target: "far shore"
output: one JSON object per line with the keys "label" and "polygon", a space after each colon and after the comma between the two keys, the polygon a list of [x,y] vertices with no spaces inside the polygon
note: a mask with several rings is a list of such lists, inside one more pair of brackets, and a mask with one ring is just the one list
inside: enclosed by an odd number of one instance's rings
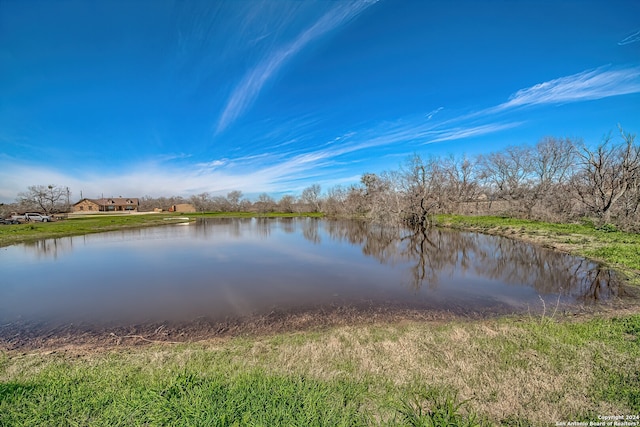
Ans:
{"label": "far shore", "polygon": [[190,220],[194,220],[198,217],[216,217],[223,218],[238,217],[242,218],[253,217],[321,217],[323,214],[313,213],[265,213],[243,212],[220,212],[192,213],[164,212],[133,212],[75,213],[65,214],[61,219],[46,223],[30,223],[0,226],[0,247],[23,243],[28,243],[45,239],[83,235],[124,229],[159,226],[181,221]]}

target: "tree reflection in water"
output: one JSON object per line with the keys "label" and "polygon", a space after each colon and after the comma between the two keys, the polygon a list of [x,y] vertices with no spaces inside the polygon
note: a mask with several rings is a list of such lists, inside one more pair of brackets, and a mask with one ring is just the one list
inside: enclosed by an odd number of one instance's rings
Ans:
{"label": "tree reflection in water", "polygon": [[352,244],[361,245],[363,254],[373,257],[382,263],[394,265],[406,262],[410,267],[410,279],[409,286],[417,290],[423,287],[437,288],[440,279],[455,274],[474,274],[516,286],[529,285],[540,295],[562,295],[571,296],[584,302],[597,301],[619,295],[621,282],[615,273],[591,261],[507,238],[435,228],[423,228],[415,230],[356,221],[324,221],[326,231],[332,239],[345,240]]}

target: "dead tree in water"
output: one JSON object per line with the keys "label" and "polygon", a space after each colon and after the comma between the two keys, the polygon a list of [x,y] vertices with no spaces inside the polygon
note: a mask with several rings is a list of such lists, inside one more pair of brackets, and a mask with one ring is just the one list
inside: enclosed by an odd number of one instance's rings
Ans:
{"label": "dead tree in water", "polygon": [[405,204],[403,211],[403,219],[406,224],[414,228],[426,228],[430,226],[430,216],[436,213],[442,205],[442,199],[444,191],[443,184],[445,181],[444,173],[435,158],[425,162],[419,155],[415,154],[407,162],[402,171],[401,178],[401,189],[404,194]]}

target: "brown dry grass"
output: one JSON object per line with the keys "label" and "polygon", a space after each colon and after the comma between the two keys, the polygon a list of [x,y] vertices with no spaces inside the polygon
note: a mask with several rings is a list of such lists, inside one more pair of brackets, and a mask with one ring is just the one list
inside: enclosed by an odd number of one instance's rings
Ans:
{"label": "brown dry grass", "polygon": [[569,414],[583,414],[590,411],[601,414],[624,412],[624,407],[606,401],[595,401],[591,391],[598,380],[592,360],[605,354],[613,364],[625,358],[600,342],[584,343],[579,346],[566,345],[560,337],[549,337],[544,343],[536,342],[540,337],[532,339],[530,327],[523,328],[517,321],[512,324],[503,321],[487,320],[449,325],[411,322],[404,325],[368,326],[343,326],[317,336],[306,337],[303,333],[299,338],[284,342],[267,338],[257,340],[246,355],[238,355],[236,362],[248,366],[266,368],[284,374],[295,372],[325,380],[345,378],[357,379],[376,378],[375,384],[402,390],[422,385],[457,391],[461,400],[470,399],[470,409],[495,420],[503,420],[515,416],[541,425],[556,420],[568,419]]}

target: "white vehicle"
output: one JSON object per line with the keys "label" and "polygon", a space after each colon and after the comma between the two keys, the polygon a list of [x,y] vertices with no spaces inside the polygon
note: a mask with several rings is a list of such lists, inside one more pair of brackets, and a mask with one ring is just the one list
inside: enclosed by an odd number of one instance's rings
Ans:
{"label": "white vehicle", "polygon": [[28,221],[46,222],[50,222],[53,218],[50,216],[37,213],[27,213],[23,216],[25,216],[25,221],[30,222]]}
{"label": "white vehicle", "polygon": [[51,216],[38,213],[26,213],[24,214],[15,214],[11,215],[10,220],[15,222],[28,222],[32,221],[43,222],[49,222],[53,220]]}
{"label": "white vehicle", "polygon": [[16,221],[26,221],[26,217],[27,216],[18,214],[15,214],[11,215],[10,219]]}

